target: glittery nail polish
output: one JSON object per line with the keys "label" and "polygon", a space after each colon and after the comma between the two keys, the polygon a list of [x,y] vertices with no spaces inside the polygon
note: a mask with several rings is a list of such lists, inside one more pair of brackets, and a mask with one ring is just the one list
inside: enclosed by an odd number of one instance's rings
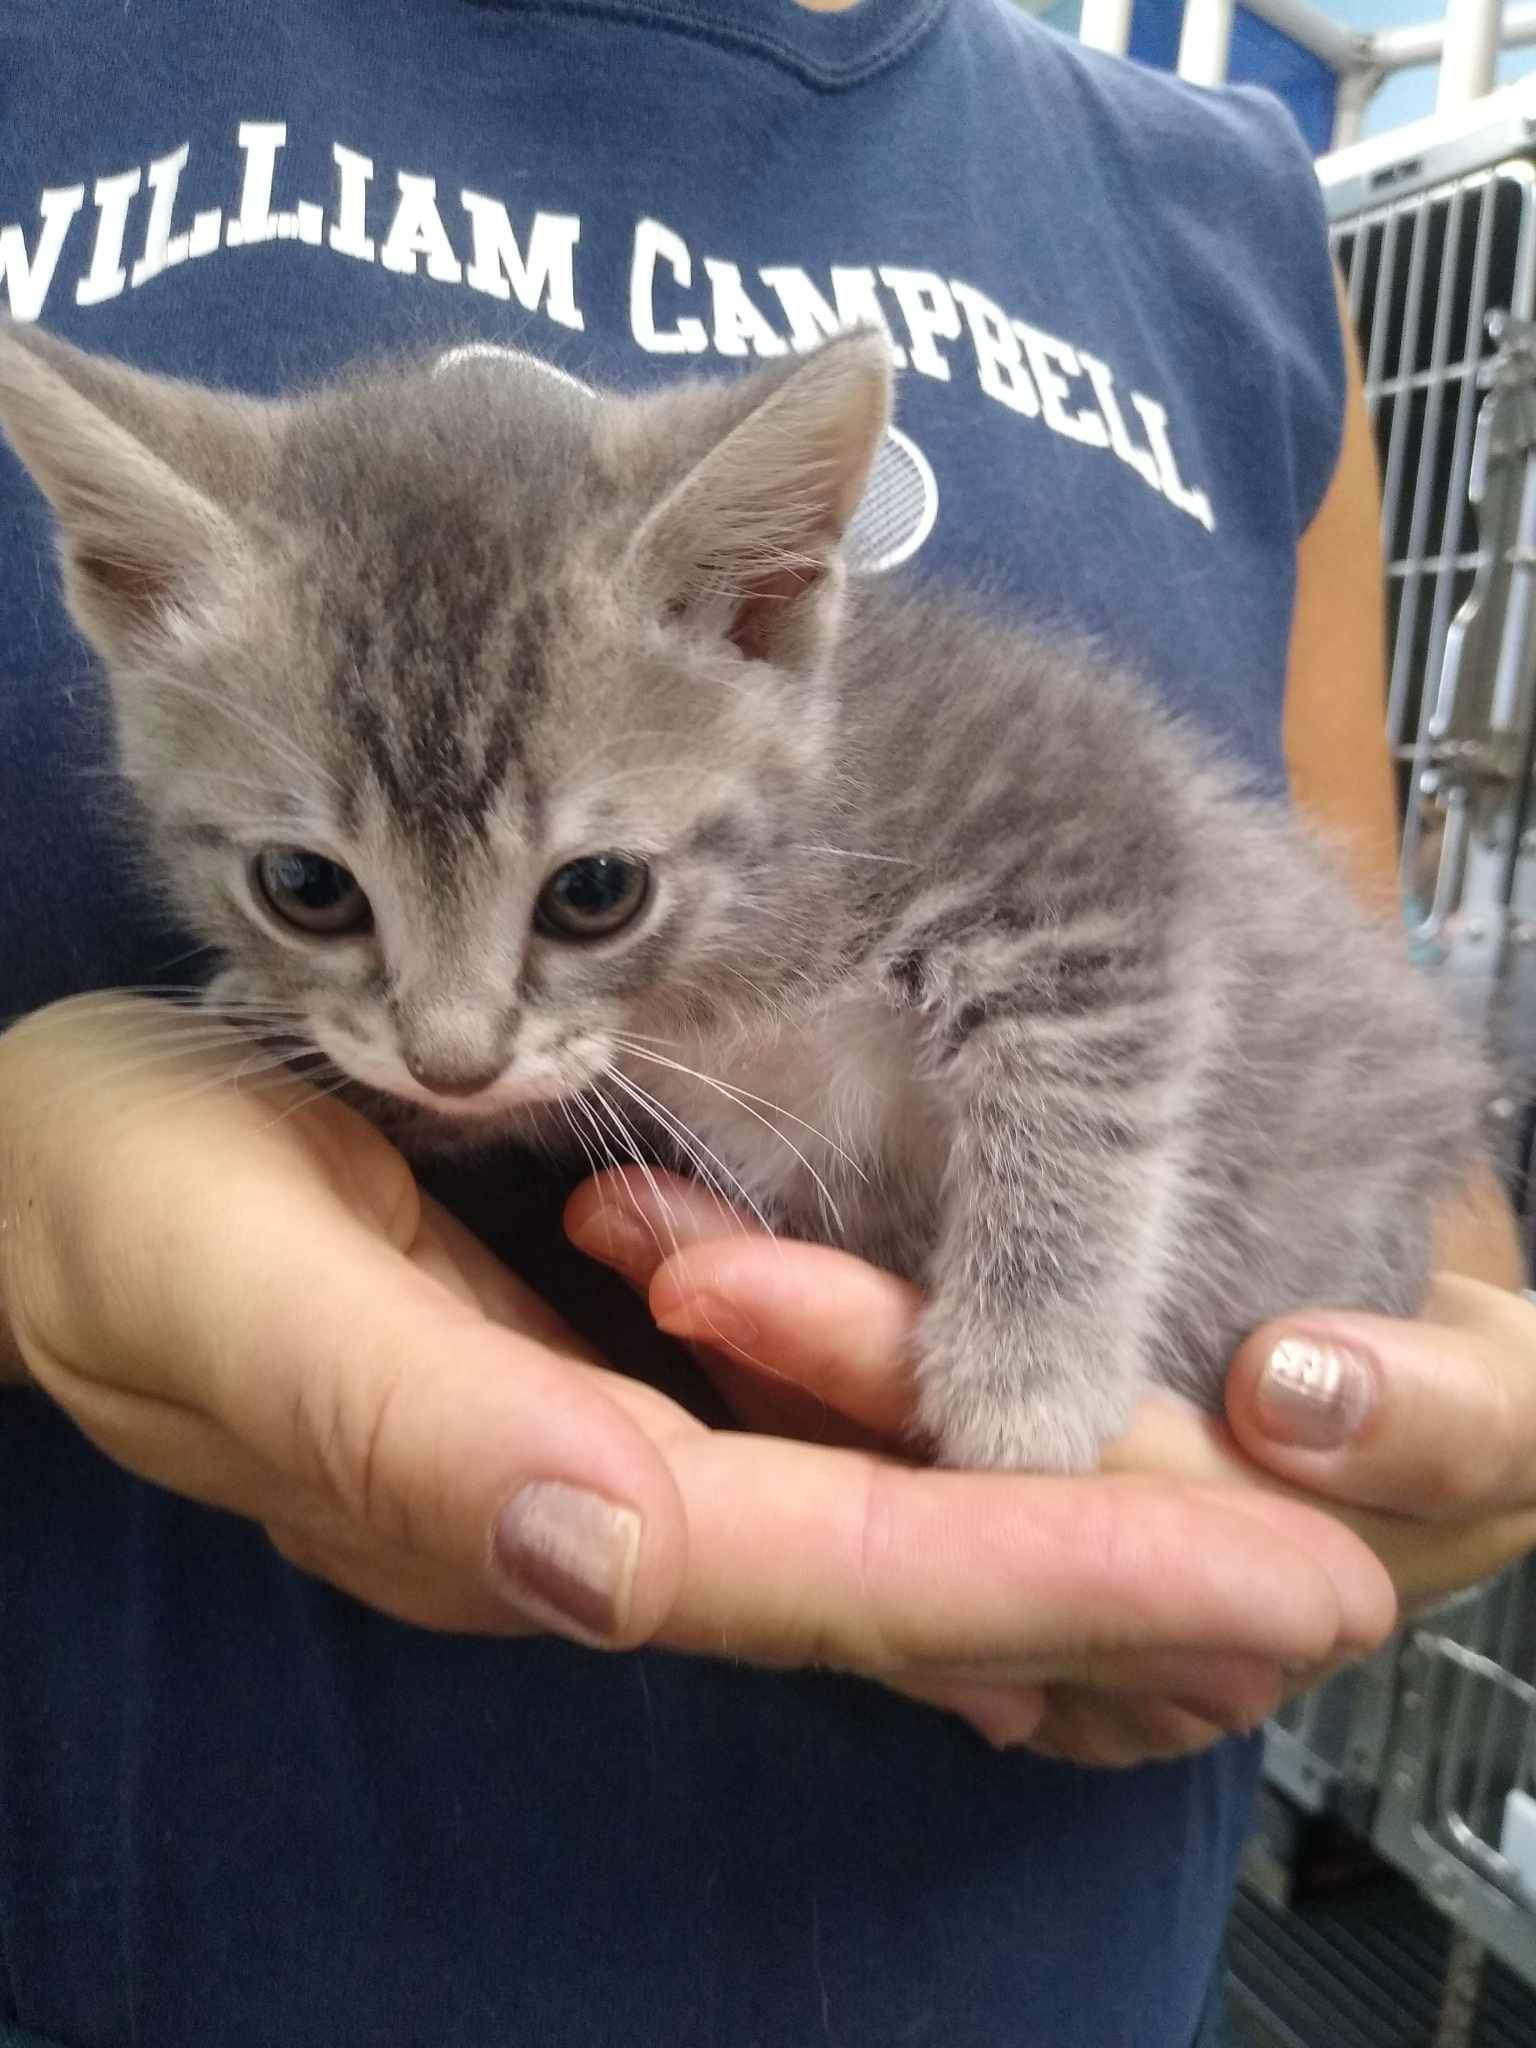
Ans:
{"label": "glittery nail polish", "polygon": [[1258,1417],[1267,1436],[1301,1449],[1336,1449],[1357,1431],[1372,1402],[1375,1376],[1363,1355],[1342,1343],[1292,1335],[1277,1341],[1269,1355],[1257,1388]]}

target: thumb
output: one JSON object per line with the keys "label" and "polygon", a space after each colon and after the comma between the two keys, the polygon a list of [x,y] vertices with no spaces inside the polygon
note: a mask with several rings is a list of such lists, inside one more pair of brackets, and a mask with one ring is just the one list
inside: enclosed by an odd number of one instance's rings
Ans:
{"label": "thumb", "polygon": [[319,1527],[357,1562],[356,1583],[406,1570],[457,1596],[433,1607],[438,1616],[476,1602],[486,1628],[538,1621],[590,1642],[627,1644],[650,1636],[674,1603],[687,1549],[681,1497],[658,1449],[591,1370],[517,1330],[500,1327],[424,1265],[423,1215],[406,1165],[370,1126],[291,1081],[242,1087],[251,1047],[221,1026],[130,998],[66,1004],[27,1021],[0,1040],[0,1178],[29,1191],[20,1226],[0,1237],[7,1315],[30,1371],[107,1451],[147,1477],[278,1527]]}
{"label": "thumb", "polygon": [[1242,1346],[1228,1375],[1227,1409],[1233,1431],[1248,1456],[1293,1483],[1356,1507],[1374,1507],[1421,1519],[1467,1516],[1533,1505],[1536,1497],[1536,1310],[1519,1297],[1480,1282],[1445,1276],[1438,1281],[1428,1317],[1413,1321],[1363,1314],[1319,1313],[1264,1326]]}
{"label": "thumb", "polygon": [[320,1265],[295,1270],[290,1240],[282,1291],[265,1299],[221,1362],[213,1395],[225,1424],[257,1458],[316,1493],[349,1524],[353,1548],[407,1557],[459,1582],[459,1607],[483,1595],[487,1628],[501,1607],[508,1628],[527,1618],[589,1643],[625,1647],[651,1637],[675,1602],[688,1545],[678,1487],[654,1445],[593,1374],[528,1338],[493,1325],[365,1231],[333,1227]]}

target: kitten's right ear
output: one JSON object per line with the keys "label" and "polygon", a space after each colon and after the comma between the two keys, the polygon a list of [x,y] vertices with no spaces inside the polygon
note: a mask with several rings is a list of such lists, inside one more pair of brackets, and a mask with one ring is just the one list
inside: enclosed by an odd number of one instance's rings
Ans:
{"label": "kitten's right ear", "polygon": [[229,574],[248,550],[237,523],[206,484],[240,475],[242,457],[258,463],[268,436],[262,409],[86,354],[32,328],[0,323],[0,426],[55,511],[67,601],[80,629],[109,660],[147,651],[214,576]]}

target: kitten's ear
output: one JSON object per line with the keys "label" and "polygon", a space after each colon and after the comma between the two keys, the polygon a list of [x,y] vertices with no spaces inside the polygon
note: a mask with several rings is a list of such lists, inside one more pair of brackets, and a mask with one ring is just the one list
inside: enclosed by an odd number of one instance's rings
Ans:
{"label": "kitten's ear", "polygon": [[37,330],[0,324],[0,427],[55,510],[67,600],[81,629],[108,659],[144,650],[167,631],[210,577],[228,574],[248,550],[237,523],[219,497],[238,497],[243,475],[253,480],[270,440],[268,409],[141,373],[75,349]]}
{"label": "kitten's ear", "polygon": [[775,367],[754,381],[764,394],[650,515],[635,542],[637,564],[671,615],[705,623],[750,658],[794,663],[811,657],[832,624],[842,577],[838,546],[859,502],[889,419],[891,377],[887,343],[874,332],[857,332],[831,341],[786,371]]}

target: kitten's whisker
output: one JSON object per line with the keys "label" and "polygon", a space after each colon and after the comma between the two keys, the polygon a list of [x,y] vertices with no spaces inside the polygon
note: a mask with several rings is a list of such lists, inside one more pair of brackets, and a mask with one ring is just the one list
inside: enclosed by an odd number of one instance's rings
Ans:
{"label": "kitten's whisker", "polygon": [[774,1101],[678,1062],[646,1050],[639,1043],[616,1037],[614,1043],[638,1057],[675,1070],[702,1082],[739,1101],[744,1108],[748,1102],[756,1103],[783,1116],[829,1148],[867,1185],[870,1179],[855,1157],[829,1135]]}
{"label": "kitten's whisker", "polygon": [[[258,1046],[252,1049],[249,1062],[238,1071],[235,1077],[237,1086],[247,1073],[263,1073],[275,1063],[296,1071],[301,1061],[307,1066],[318,1060],[333,1073],[339,1071],[326,1053],[319,1047],[306,1048],[302,1046],[294,1050]],[[308,1074],[301,1076],[295,1077],[308,1079]],[[261,1065],[250,1064],[261,1060]]]}
{"label": "kitten's whisker", "polygon": [[[704,1321],[714,1337],[718,1348],[724,1353],[737,1356],[768,1375],[790,1385],[800,1388],[800,1384],[781,1369],[775,1367],[769,1361],[746,1349],[740,1342],[717,1329],[711,1321],[706,1310],[704,1314]],[[638,1144],[631,1133],[631,1142],[635,1144],[636,1161],[660,1204],[661,1200],[659,1188],[639,1152]],[[628,1120],[622,1117],[622,1113],[602,1096],[600,1088],[593,1089],[610,1115],[618,1117],[622,1128],[629,1130]],[[675,1230],[671,1224],[669,1214],[663,1203],[662,1212],[668,1219],[667,1227],[674,1254],[679,1253],[681,1249]],[[716,1189],[715,1198],[726,1210],[727,1214],[731,1213],[730,1204],[725,1202]],[[627,1086],[623,1078],[615,1070],[609,1077]],[[762,1219],[771,1239],[773,1234],[766,1224],[766,1219]],[[657,1240],[658,1253],[662,1248]],[[653,1241],[657,1233],[652,1229]],[[657,1106],[652,1104],[653,1110]]]}
{"label": "kitten's whisker", "polygon": [[162,970],[182,964],[191,959],[208,955],[220,950],[212,944],[204,943],[193,946],[161,963]]}
{"label": "kitten's whisker", "polygon": [[[588,798],[632,781],[653,780],[663,777],[676,777],[678,772],[675,761],[645,765],[638,765],[616,770],[609,774],[583,783],[583,795]],[[633,745],[647,738],[667,739],[665,735],[632,735],[626,744]],[[675,746],[675,735],[671,743]]]}
{"label": "kitten's whisker", "polygon": [[[620,1110],[604,1094],[600,1084],[594,1083],[590,1091],[591,1096],[602,1108],[620,1134],[620,1141],[631,1149],[635,1163],[642,1173],[664,1220],[673,1255],[680,1253],[681,1247],[655,1175],[644,1157],[639,1138]],[[658,1252],[662,1248],[658,1238]]]}
{"label": "kitten's whisker", "polygon": [[[93,1067],[60,1091],[54,1101],[63,1105],[84,1088],[110,1087],[191,1057],[203,1062],[210,1053],[225,1047],[241,1064],[240,1069],[225,1069],[206,1079],[217,1085],[236,1077],[252,1056],[265,1057],[272,1069],[312,1055],[314,1050],[299,1033],[271,1029],[261,1040],[214,1017],[201,1021],[203,1013],[189,1010],[172,1021],[169,1004],[163,1017],[144,1016],[142,1004],[124,1004],[141,1014],[143,1029],[125,1035],[120,1049],[139,1055],[118,1061],[104,1070]],[[159,1098],[161,1105],[183,1099],[179,1093]],[[293,1041],[285,1047],[276,1042],[286,1037]]]}
{"label": "kitten's whisker", "polygon": [[619,1165],[613,1154],[610,1143],[595,1118],[584,1095],[572,1099],[572,1107],[579,1112],[592,1135],[597,1148],[597,1158],[602,1164],[597,1168],[598,1172],[615,1168]]}
{"label": "kitten's whisker", "polygon": [[305,1093],[266,1125],[264,1129],[273,1129],[288,1117],[337,1093],[352,1083],[353,1077],[338,1070],[336,1078],[323,1087],[316,1087],[308,1077],[304,1077]]}
{"label": "kitten's whisker", "polygon": [[676,1116],[640,1085],[629,1080],[615,1069],[607,1076],[639,1102],[643,1109],[658,1120],[702,1176],[717,1203],[736,1226],[743,1228],[735,1204],[724,1191],[711,1168],[716,1168],[735,1189],[768,1236],[774,1235],[766,1216],[737,1175],[686,1123]]}
{"label": "kitten's whisker", "polygon": [[[93,1003],[92,1016],[110,1019],[132,1016],[142,1021],[146,1029],[189,1034],[202,1025],[218,1030],[270,1037],[287,1035],[304,1036],[303,1019],[290,1007],[241,999],[213,1003],[184,999],[179,993],[145,989],[126,992],[121,999]],[[154,1005],[145,1001],[150,995],[166,997]]]}
{"label": "kitten's whisker", "polygon": [[600,1170],[599,1166],[587,1142],[575,1120],[568,1100],[561,1098],[556,1105],[582,1152],[592,1175],[596,1177]]}
{"label": "kitten's whisker", "polygon": [[[183,1060],[188,1049],[183,1042],[170,1048],[163,1047],[138,1059],[122,1062],[103,1073],[94,1071],[81,1076],[54,1098],[59,1105],[69,1101],[84,1088],[109,1088],[159,1069],[172,1068]],[[141,1107],[156,1111],[181,1103],[209,1090],[238,1083],[244,1077],[251,1050],[249,1041],[241,1041],[246,1053],[238,1063],[208,1074],[200,1073],[186,1087],[161,1094]],[[264,1071],[274,1073],[289,1066],[290,1060],[302,1054],[274,1054]],[[228,1034],[209,1042],[201,1042],[191,1049],[204,1058],[213,1045],[228,1042]]]}
{"label": "kitten's whisker", "polygon": [[[628,1048],[634,1056],[649,1059],[660,1065],[674,1067],[715,1090],[773,1133],[800,1162],[816,1186],[825,1209],[840,1237],[846,1235],[841,1212],[825,1180],[798,1146],[767,1117],[752,1107],[744,1092],[740,1093],[712,1077],[634,1047]],[[818,1138],[841,1156],[848,1156],[825,1134],[806,1126]],[[795,1123],[804,1122],[785,1110],[780,1111]],[[867,1179],[862,1170],[855,1167],[861,1179]],[[779,1105],[768,1103],[769,1107],[779,1109]]]}
{"label": "kitten's whisker", "polygon": [[827,845],[813,844],[792,844],[787,850],[796,852],[827,855],[914,868],[918,863],[905,858]]}
{"label": "kitten's whisker", "polygon": [[236,1094],[266,1092],[288,1081],[299,1084],[304,1078],[293,1074],[286,1058],[275,1058],[259,1066],[247,1061],[232,1070],[203,1077],[186,1088],[163,1099],[163,1107],[180,1106],[200,1096],[226,1087]]}
{"label": "kitten's whisker", "polygon": [[[152,1051],[157,1058],[171,1059],[179,1056],[204,1055],[211,1049],[227,1046],[232,1052],[239,1048],[249,1048],[252,1042],[248,1036],[235,1032],[220,1024],[212,1024],[205,1029],[157,1029],[153,1027],[134,1033],[124,1033],[117,1048],[123,1052]],[[92,1066],[82,1079],[95,1081],[102,1079],[102,1070]]]}
{"label": "kitten's whisker", "polygon": [[[616,1171],[622,1170],[623,1162],[613,1149],[611,1142],[597,1121],[592,1095],[589,1093],[575,1098],[575,1105],[582,1113],[597,1142],[600,1156],[608,1167]],[[649,1217],[644,1216],[643,1220],[656,1248],[658,1259],[665,1259],[665,1250],[659,1233]]]}
{"label": "kitten's whisker", "polygon": [[316,775],[341,795],[343,789],[337,778],[311,758],[307,758],[274,729],[228,695],[202,688],[182,678],[162,674],[156,676],[156,689],[179,691],[210,711],[227,717],[272,750],[274,757],[305,778]]}

